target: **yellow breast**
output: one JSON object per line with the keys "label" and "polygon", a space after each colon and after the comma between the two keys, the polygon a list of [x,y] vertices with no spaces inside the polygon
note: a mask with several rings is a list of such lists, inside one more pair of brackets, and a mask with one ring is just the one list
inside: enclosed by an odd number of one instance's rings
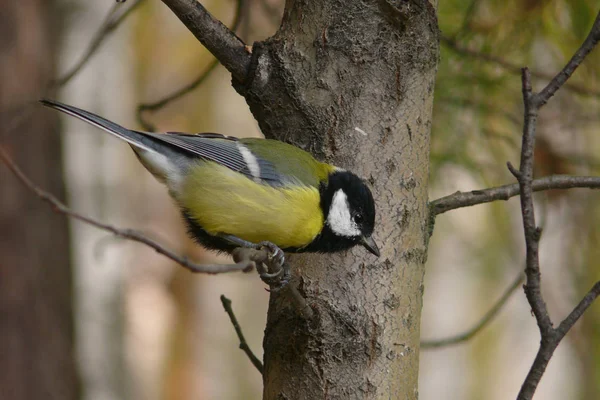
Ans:
{"label": "yellow breast", "polygon": [[204,230],[213,235],[228,234],[256,243],[263,241],[269,241],[282,248],[306,246],[316,237],[323,227],[323,214],[320,207],[320,196],[317,188],[304,186],[277,188],[255,182],[241,174],[213,162],[200,161],[189,173],[176,197],[181,204],[190,211],[191,216]]}

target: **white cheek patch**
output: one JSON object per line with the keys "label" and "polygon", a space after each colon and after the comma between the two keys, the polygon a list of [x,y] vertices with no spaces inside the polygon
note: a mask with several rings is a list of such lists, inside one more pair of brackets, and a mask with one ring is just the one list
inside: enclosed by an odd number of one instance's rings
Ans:
{"label": "white cheek patch", "polygon": [[328,215],[327,222],[332,231],[339,236],[352,237],[361,235],[359,228],[353,220],[350,211],[346,195],[342,189],[338,189],[334,194]]}

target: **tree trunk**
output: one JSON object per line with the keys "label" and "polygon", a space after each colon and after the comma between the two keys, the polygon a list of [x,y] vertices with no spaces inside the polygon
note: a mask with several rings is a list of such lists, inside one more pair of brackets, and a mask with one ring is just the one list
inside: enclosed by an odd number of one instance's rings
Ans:
{"label": "tree trunk", "polygon": [[[74,343],[72,312],[70,256],[67,219],[55,213],[22,185],[4,166],[0,167],[0,398],[15,400],[46,399],[67,400],[79,398],[73,351]],[[35,183],[60,197],[64,197],[61,162],[61,145],[56,114],[44,111],[33,102],[40,96],[53,76],[57,25],[52,26],[52,2],[45,0],[25,0],[17,2],[0,1],[0,143],[13,159]]]}
{"label": "tree trunk", "polygon": [[272,293],[264,342],[265,358],[264,399],[334,399],[368,398],[417,399],[419,333],[424,271],[428,240],[428,219],[427,196],[430,128],[435,74],[438,58],[438,31],[435,8],[425,0],[392,1],[326,0],[288,0],[281,27],[275,36],[253,47],[250,78],[244,84],[234,81],[234,86],[245,98],[265,135],[294,144],[335,165],[349,169],[364,177],[372,186],[378,212],[374,237],[383,250],[378,260],[361,248],[337,255],[298,255],[289,258],[296,281],[316,315],[310,320],[303,319],[285,296],[286,291]]}

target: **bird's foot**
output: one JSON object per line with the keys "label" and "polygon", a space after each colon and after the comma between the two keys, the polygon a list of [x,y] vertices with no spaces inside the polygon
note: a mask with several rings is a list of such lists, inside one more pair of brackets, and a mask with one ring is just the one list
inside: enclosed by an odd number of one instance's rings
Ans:
{"label": "bird's foot", "polygon": [[270,286],[270,291],[277,291],[288,285],[290,278],[290,267],[285,261],[285,254],[279,247],[272,243],[266,241],[259,244],[261,249],[267,249],[269,252],[268,258],[265,263],[267,267],[268,271],[259,271],[260,276],[263,281]]}
{"label": "bird's foot", "polygon": [[259,271],[259,275],[262,281],[268,285],[269,285],[269,289],[266,291],[272,292],[276,292],[282,289],[288,285],[291,277],[289,264],[285,263],[277,272],[273,273],[269,273],[265,271]]}
{"label": "bird's foot", "polygon": [[279,268],[273,268],[272,272],[282,268],[282,267],[285,262],[285,255],[283,251],[277,246],[271,242],[264,241],[259,244],[260,248],[266,248],[270,251],[269,257],[269,261],[273,266]]}
{"label": "bird's foot", "polygon": [[[270,291],[277,291],[284,287],[289,283],[290,277],[290,268],[286,261],[284,251],[273,243],[268,241],[264,241],[257,244],[237,237],[232,235],[221,235],[221,237],[230,243],[241,248],[259,250],[266,250],[268,254],[265,260],[262,256],[260,259],[252,258],[252,260],[256,262],[256,266],[260,276],[263,281],[270,286]],[[238,251],[236,250],[233,254],[236,260],[236,251],[246,253],[242,250]]]}

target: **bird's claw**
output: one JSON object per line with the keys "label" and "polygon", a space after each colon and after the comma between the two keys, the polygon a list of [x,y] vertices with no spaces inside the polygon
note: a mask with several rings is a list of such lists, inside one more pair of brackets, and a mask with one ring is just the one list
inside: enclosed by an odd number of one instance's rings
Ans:
{"label": "bird's claw", "polygon": [[285,261],[285,254],[279,247],[272,243],[264,241],[260,243],[260,247],[268,249],[269,253],[268,258],[269,270],[274,272],[264,272],[260,273],[261,279],[270,286],[271,291],[277,291],[284,287],[289,283],[290,277],[290,270],[289,266]]}
{"label": "bird's claw", "polygon": [[276,292],[280,290],[288,285],[290,281],[290,271],[289,264],[285,263],[276,273],[268,273],[264,272],[259,274],[260,278],[267,284],[268,284],[270,289],[267,289],[267,291],[272,292]]}
{"label": "bird's claw", "polygon": [[260,243],[260,248],[267,248],[269,251],[269,261],[273,263],[272,265],[277,266],[280,268],[284,265],[285,261],[285,255],[283,251],[277,246],[271,242],[265,241]]}

